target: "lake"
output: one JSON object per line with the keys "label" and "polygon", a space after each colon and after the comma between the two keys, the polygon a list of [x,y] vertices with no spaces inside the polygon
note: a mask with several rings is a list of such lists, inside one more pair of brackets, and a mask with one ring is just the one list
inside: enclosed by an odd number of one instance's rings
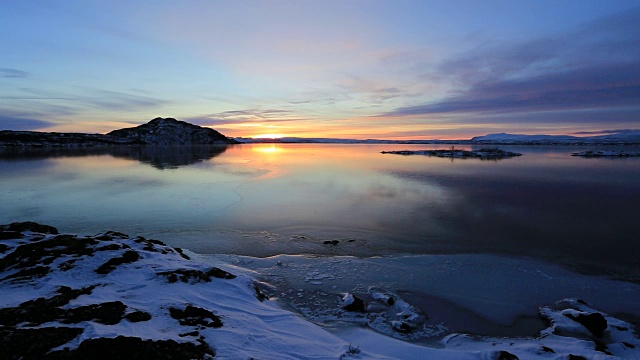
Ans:
{"label": "lake", "polygon": [[[62,231],[79,234],[93,234],[110,230],[157,239],[201,253],[235,254],[262,257],[280,254],[383,256],[396,254],[483,253],[525,256],[568,265],[583,272],[614,275],[636,280],[640,279],[640,208],[640,158],[609,159],[572,157],[570,153],[590,149],[585,147],[539,146],[500,146],[506,150],[523,153],[521,157],[492,161],[381,154],[383,150],[448,149],[452,145],[278,144],[245,144],[226,147],[138,147],[66,149],[3,149],[0,154],[0,223],[34,221],[55,226]],[[468,145],[455,145],[461,149],[473,149]]]}

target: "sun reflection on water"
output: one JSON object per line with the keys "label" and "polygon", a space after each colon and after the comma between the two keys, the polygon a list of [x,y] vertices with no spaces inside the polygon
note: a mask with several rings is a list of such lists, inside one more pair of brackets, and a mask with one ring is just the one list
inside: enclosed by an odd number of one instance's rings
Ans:
{"label": "sun reflection on water", "polygon": [[255,144],[252,148],[253,151],[270,154],[280,153],[282,150],[282,148],[275,144],[264,144],[266,145],[261,145],[255,146]]}

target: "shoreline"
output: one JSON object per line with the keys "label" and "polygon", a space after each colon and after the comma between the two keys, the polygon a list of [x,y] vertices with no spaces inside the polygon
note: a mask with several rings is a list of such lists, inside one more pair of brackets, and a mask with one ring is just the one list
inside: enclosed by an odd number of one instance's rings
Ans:
{"label": "shoreline", "polygon": [[[535,316],[538,307],[564,297],[581,297],[608,312],[615,313],[627,312],[640,315],[640,304],[625,299],[634,290],[640,297],[640,284],[608,278],[603,275],[587,275],[575,272],[563,266],[531,258],[490,254],[455,254],[409,255],[361,258],[346,256],[306,257],[302,255],[282,255],[263,258],[233,255],[208,255],[197,255],[206,261],[222,261],[249,270],[255,274],[262,274],[260,281],[270,281],[277,288],[280,283],[284,284],[305,294],[330,293],[334,296],[341,292],[365,293],[378,291],[424,293],[468,310],[502,326],[510,326],[518,316]],[[307,305],[296,300],[299,292],[295,291],[292,295],[281,297],[285,300],[294,300],[301,308]],[[322,319],[322,314],[315,314],[309,309],[310,314]],[[390,288],[382,289],[380,284],[385,284]],[[496,313],[496,305],[500,304],[500,311]],[[487,284],[484,279],[492,279]],[[333,297],[327,302],[335,302]],[[351,274],[358,276],[350,279]]]}
{"label": "shoreline", "polygon": [[[640,315],[640,305],[631,301],[640,295],[640,285],[572,273],[555,265],[491,255],[421,255],[390,258],[316,257],[285,255],[267,258],[255,258],[232,255],[201,255],[169,246],[161,242],[111,231],[92,236],[61,235],[53,227],[31,223],[4,225],[0,230],[3,275],[0,282],[5,294],[0,312],[0,328],[11,342],[27,335],[40,325],[59,328],[76,329],[84,334],[65,345],[72,352],[95,351],[97,341],[112,343],[115,349],[121,341],[192,351],[190,358],[235,357],[247,351],[262,358],[280,354],[285,347],[290,355],[283,358],[313,358],[321,353],[330,358],[363,352],[363,356],[381,358],[369,351],[377,347],[369,342],[374,338],[393,346],[399,357],[413,352],[450,359],[466,359],[468,351],[494,354],[496,343],[506,353],[534,354],[543,343],[563,352],[590,354],[593,350],[570,339],[605,341],[604,349],[625,355],[640,345],[640,339],[631,335],[630,329],[637,326],[606,315],[607,329],[607,341],[600,333],[562,315],[571,314],[609,314],[624,311]],[[548,324],[538,335],[512,334],[505,339],[498,334],[478,336],[448,328],[438,309],[422,309],[412,297],[422,292],[441,302],[461,321],[477,322],[473,315],[465,318],[463,309],[497,324],[505,324],[507,329],[525,316],[537,313]],[[347,309],[347,299],[363,298],[363,310]],[[348,334],[371,348],[352,346],[341,334]],[[330,330],[332,321],[349,322],[353,327]],[[566,295],[576,296],[587,295],[590,306],[580,300],[560,300]],[[32,306],[42,300],[48,311],[36,313]],[[253,335],[249,345],[238,337],[238,332]],[[292,307],[296,312],[284,311],[280,301]],[[436,311],[432,321],[428,311]],[[363,325],[372,330],[357,330]],[[431,346],[415,346],[431,342]]]}

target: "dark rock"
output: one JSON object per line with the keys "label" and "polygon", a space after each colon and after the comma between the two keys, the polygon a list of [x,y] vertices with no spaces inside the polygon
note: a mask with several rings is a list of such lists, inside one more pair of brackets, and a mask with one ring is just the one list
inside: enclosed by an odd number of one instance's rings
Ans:
{"label": "dark rock", "polygon": [[328,241],[324,241],[323,244],[331,245],[335,246],[339,244],[339,240],[326,240]]}
{"label": "dark rock", "polygon": [[63,271],[67,271],[72,269],[76,266],[73,264],[77,261],[75,259],[71,259],[69,260],[64,262],[59,265],[58,268]]}
{"label": "dark rock", "polygon": [[192,337],[198,336],[200,335],[199,331],[195,330],[197,331],[186,332],[188,333],[182,333],[178,335],[181,337],[194,336]]}
{"label": "dark rock", "polygon": [[67,323],[77,323],[85,321],[93,321],[107,325],[114,325],[118,323],[123,319],[126,307],[121,301],[111,301],[113,302],[108,302],[97,304],[88,305],[70,309],[67,310],[62,322]]}
{"label": "dark rock", "polygon": [[[126,248],[123,245],[114,243],[112,244],[111,244],[103,246],[96,248],[95,252],[96,251],[115,251]],[[102,239],[96,238],[97,239],[101,240]]]}
{"label": "dark rock", "polygon": [[7,360],[30,359],[46,359],[48,352],[52,349],[67,343],[82,333],[83,329],[79,328],[65,327],[49,327],[33,329],[19,329],[12,327],[0,328],[0,348],[2,352],[2,358]]}
{"label": "dark rock", "polygon": [[137,310],[133,312],[126,315],[125,314],[125,319],[126,319],[131,322],[140,322],[149,321],[152,317],[152,315],[146,312]]}
{"label": "dark rock", "polygon": [[50,298],[39,298],[27,301],[14,308],[4,308],[0,309],[0,325],[9,326],[14,326],[22,322],[26,322],[32,325],[39,325],[48,322],[64,318],[66,311],[61,308],[77,297],[90,294],[97,285],[91,286],[79,289],[74,289],[64,286],[57,289],[58,294]]}
{"label": "dark rock", "polygon": [[232,279],[237,276],[215,267],[205,272],[200,270],[192,269],[180,269],[171,271],[161,272],[157,274],[166,277],[169,283],[174,283],[180,281],[185,283],[204,282],[210,282],[212,277],[223,279]]}
{"label": "dark rock", "polygon": [[182,145],[205,144],[233,144],[238,142],[228,138],[216,131],[212,129],[191,124],[171,118],[156,118],[147,123],[136,127],[114,130],[106,135],[110,137],[124,139],[130,142],[138,142],[151,145]]}
{"label": "dark rock", "polygon": [[234,279],[236,276],[230,273],[215,267],[211,269],[206,273],[206,274],[213,277],[223,279]]}
{"label": "dark rock", "polygon": [[12,231],[21,232],[28,231],[40,233],[45,234],[51,234],[55,235],[59,234],[58,230],[54,227],[40,224],[35,222],[18,222],[10,224],[6,227],[6,231]]}
{"label": "dark rock", "polygon": [[15,231],[0,231],[0,240],[7,240],[24,238],[24,236],[21,232]]}
{"label": "dark rock", "polygon": [[135,337],[119,336],[115,338],[96,338],[84,340],[76,350],[59,350],[48,354],[50,359],[57,359],[82,360],[86,359],[99,360],[127,360],[131,359],[142,360],[173,359],[171,360],[192,360],[207,359],[215,355],[214,351],[205,343],[201,342],[197,344],[188,342],[180,343],[174,340],[145,340]]}
{"label": "dark rock", "polygon": [[262,302],[269,299],[269,295],[267,293],[262,291],[257,283],[254,282],[254,289],[256,293],[256,298],[261,302]]}
{"label": "dark rock", "polygon": [[184,254],[182,249],[178,247],[175,247],[174,250],[176,250],[181,256],[182,257],[187,260],[190,260],[190,257],[185,254]]}
{"label": "dark rock", "polygon": [[218,328],[223,326],[221,319],[215,314],[208,310],[190,305],[187,305],[185,309],[183,310],[171,307],[170,309],[170,316],[179,321],[180,324],[184,326],[200,326]]}
{"label": "dark rock", "polygon": [[552,349],[546,346],[542,346],[542,350],[545,352],[550,353],[554,353],[556,352]]}
{"label": "dark rock", "polygon": [[48,265],[63,254],[78,256],[89,255],[93,254],[94,250],[90,245],[97,244],[96,240],[88,238],[80,238],[70,235],[59,235],[54,238],[21,245],[17,247],[14,251],[8,254],[0,260],[0,271],[8,269],[12,267],[21,268],[25,268],[40,265]]}
{"label": "dark rock", "polygon": [[519,358],[515,355],[506,351],[502,350],[504,351],[500,351],[497,355],[496,360],[519,360]]}
{"label": "dark rock", "polygon": [[136,251],[132,250],[127,250],[122,256],[113,258],[109,260],[105,263],[101,265],[98,269],[95,270],[96,273],[105,275],[116,269],[116,267],[122,264],[135,262],[141,258],[141,257]]}
{"label": "dark rock", "polygon": [[389,298],[387,300],[387,305],[391,306],[392,305],[396,303],[396,302],[390,295]]}
{"label": "dark rock", "polygon": [[608,350],[607,346],[608,345],[600,341],[595,341],[594,340],[596,352],[597,351],[604,353],[608,355],[612,355]]}
{"label": "dark rock", "polygon": [[401,321],[393,321],[391,324],[394,331],[396,331],[402,333],[409,333],[416,329],[411,325],[405,322]]}
{"label": "dark rock", "polygon": [[588,359],[584,357],[579,355],[569,354],[567,358],[569,360],[588,360]]}
{"label": "dark rock", "polygon": [[128,235],[120,232],[114,231],[108,231],[104,233],[94,236],[94,238],[98,240],[105,241],[125,238],[123,239],[128,239],[129,237]]}
{"label": "dark rock", "polygon": [[3,253],[10,249],[10,247],[6,245],[2,244],[0,244],[0,253]]}
{"label": "dark rock", "polygon": [[350,295],[352,296],[353,300],[352,302],[342,307],[345,310],[355,312],[361,312],[365,313],[366,311],[366,307],[364,301],[360,298],[355,295],[351,294]]}
{"label": "dark rock", "polygon": [[591,332],[595,336],[602,339],[603,333],[606,329],[608,325],[607,321],[601,313],[597,313],[585,314],[580,314],[576,316],[572,314],[568,314],[564,315],[581,324]]}
{"label": "dark rock", "polygon": [[50,266],[37,266],[35,267],[23,269],[19,271],[0,280],[1,281],[12,279],[15,280],[31,280],[35,278],[40,278],[46,276],[50,271]]}
{"label": "dark rock", "polygon": [[627,342],[625,342],[623,341],[622,343],[625,347],[630,348],[636,348],[636,346],[634,346],[634,345]]}

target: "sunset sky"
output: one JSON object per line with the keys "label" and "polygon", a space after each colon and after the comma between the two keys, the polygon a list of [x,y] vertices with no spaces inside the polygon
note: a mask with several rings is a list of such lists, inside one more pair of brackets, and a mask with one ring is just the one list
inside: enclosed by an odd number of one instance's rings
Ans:
{"label": "sunset sky", "polygon": [[229,136],[258,136],[272,133],[283,136],[395,139],[464,139],[489,133],[568,134],[640,128],[640,2],[636,0],[523,0],[379,1],[375,0],[309,1],[207,1],[132,0],[20,1],[0,0],[0,130],[100,132],[139,125],[157,117],[170,117],[213,128]]}

